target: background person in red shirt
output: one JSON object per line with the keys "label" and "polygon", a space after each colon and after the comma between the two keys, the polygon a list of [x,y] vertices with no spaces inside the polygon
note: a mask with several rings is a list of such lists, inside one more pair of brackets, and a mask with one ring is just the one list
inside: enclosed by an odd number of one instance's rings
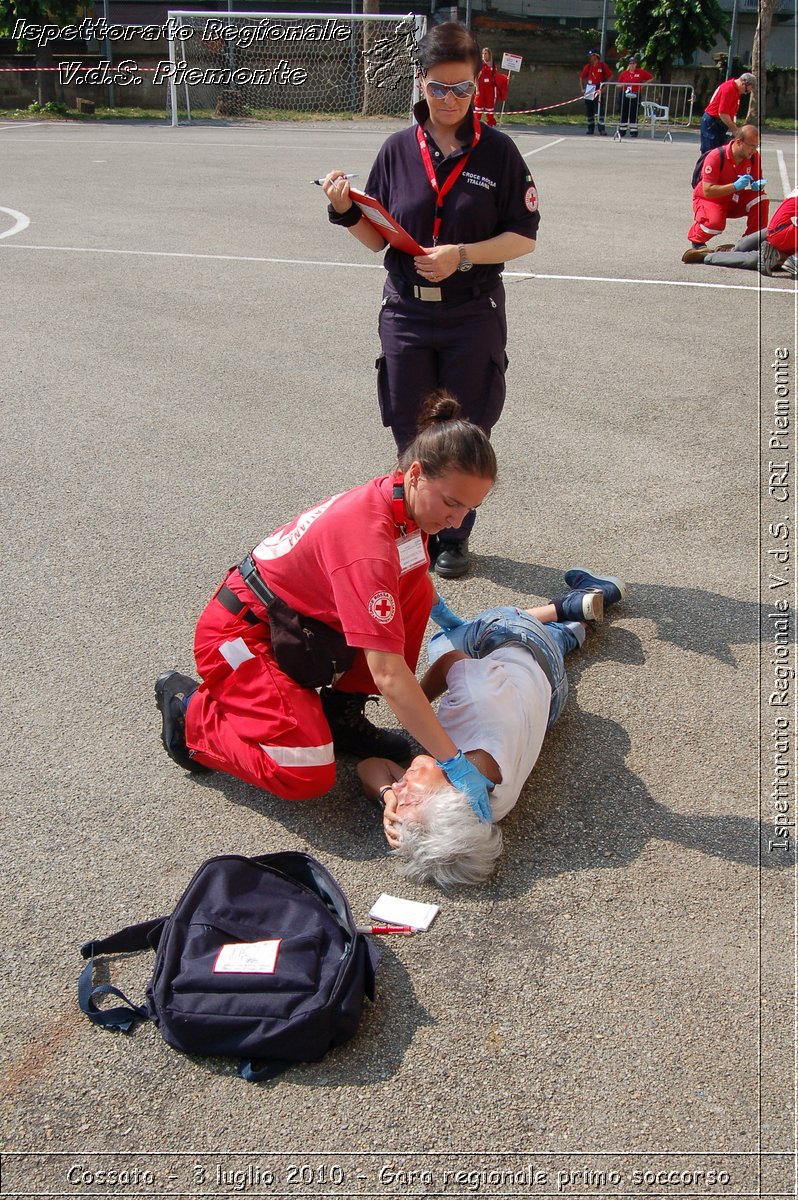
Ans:
{"label": "background person in red shirt", "polygon": [[702,116],[700,127],[700,150],[702,154],[711,149],[724,145],[730,132],[733,136],[739,132],[736,119],[742,94],[751,94],[756,88],[756,77],[749,71],[734,79],[729,79],[718,87],[713,94]]}
{"label": "background person in red shirt", "polygon": [[621,95],[619,134],[623,138],[629,132],[630,137],[636,138],[638,134],[637,118],[640,95],[642,84],[653,79],[653,74],[640,67],[636,56],[632,55],[629,59],[626,69],[618,74],[618,83],[624,85]]}
{"label": "background person in red shirt", "polygon": [[611,80],[613,72],[606,62],[602,62],[597,50],[593,49],[588,52],[588,61],[579,74],[580,85],[583,91],[587,120],[587,135],[593,135],[597,122],[599,135],[606,135],[603,100],[600,89],[601,83]]}
{"label": "background person in red shirt", "polygon": [[482,64],[477,79],[477,90],[475,100],[475,114],[487,124],[492,126],[496,125],[495,109],[497,101],[506,99],[508,78],[499,72],[494,64],[491,48],[484,47],[482,51]]}
{"label": "background person in red shirt", "polygon": [[[688,234],[692,249],[702,249],[713,236],[722,232],[729,218],[746,218],[746,234],[757,232],[768,223],[769,202],[765,194],[759,152],[759,133],[755,126],[745,124],[728,145],[711,150],[704,161],[700,179],[693,192],[694,222]],[[682,261],[694,261],[687,251]]]}

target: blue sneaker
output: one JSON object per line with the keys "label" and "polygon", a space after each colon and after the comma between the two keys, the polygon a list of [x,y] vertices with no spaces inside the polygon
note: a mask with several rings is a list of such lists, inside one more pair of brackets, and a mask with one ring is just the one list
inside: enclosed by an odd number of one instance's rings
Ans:
{"label": "blue sneaker", "polygon": [[562,621],[567,622],[577,622],[581,621],[599,623],[603,620],[604,598],[602,591],[598,589],[587,590],[578,589],[567,592],[555,601],[562,613]]}
{"label": "blue sneaker", "polygon": [[604,606],[608,607],[625,599],[628,594],[628,589],[626,584],[618,578],[607,576],[598,576],[584,568],[576,567],[568,570],[564,575],[564,581],[570,588],[585,589],[598,589],[603,593]]}

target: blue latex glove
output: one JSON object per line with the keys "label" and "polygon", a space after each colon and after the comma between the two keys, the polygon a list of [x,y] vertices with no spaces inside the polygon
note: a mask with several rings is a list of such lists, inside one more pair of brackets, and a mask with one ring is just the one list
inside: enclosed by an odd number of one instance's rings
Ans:
{"label": "blue latex glove", "polygon": [[767,178],[762,178],[757,180],[753,180],[750,185],[751,190],[758,192],[762,190],[767,182]]}
{"label": "blue latex glove", "polygon": [[455,614],[446,604],[442,597],[438,596],[438,600],[431,610],[430,617],[441,629],[448,630],[454,629],[468,622]]}
{"label": "blue latex glove", "polygon": [[459,790],[465,792],[472,808],[481,821],[492,823],[492,816],[489,802],[488,793],[494,786],[465,756],[462,751],[458,751],[457,755],[444,761],[437,760],[437,764],[443,771],[453,786]]}
{"label": "blue latex glove", "polygon": [[740,176],[734,181],[733,187],[735,192],[738,192],[746,189],[752,185],[753,177],[748,173]]}

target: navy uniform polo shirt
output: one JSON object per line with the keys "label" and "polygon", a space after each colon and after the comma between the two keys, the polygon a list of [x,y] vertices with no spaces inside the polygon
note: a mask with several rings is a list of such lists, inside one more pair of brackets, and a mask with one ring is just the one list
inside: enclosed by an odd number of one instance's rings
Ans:
{"label": "navy uniform polo shirt", "polygon": [[[469,157],[465,167],[445,199],[438,244],[467,244],[486,240],[508,231],[535,240],[540,218],[534,181],[514,142],[497,128],[482,124],[480,140],[474,147],[474,120],[472,108],[456,134],[465,144],[463,149],[445,158],[428,132],[426,138],[440,189],[466,153]],[[432,246],[436,195],[428,179],[414,125],[389,137],[381,148],[367,180],[365,192],[379,200],[397,221],[423,246]],[[503,264],[475,264],[471,270],[456,274],[445,281],[446,298],[460,290],[467,294],[474,284],[484,286],[498,280]],[[412,256],[389,246],[383,263],[390,274],[414,285],[429,285],[414,269]],[[425,100],[414,106],[415,119],[421,127],[430,114]]]}

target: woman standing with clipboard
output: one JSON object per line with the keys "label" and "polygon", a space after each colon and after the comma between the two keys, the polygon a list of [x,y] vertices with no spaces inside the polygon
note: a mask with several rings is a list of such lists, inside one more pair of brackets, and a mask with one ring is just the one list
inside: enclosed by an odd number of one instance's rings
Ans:
{"label": "woman standing with clipboard", "polygon": [[[423,398],[440,386],[455,394],[466,417],[489,434],[502,412],[505,397],[506,345],[505,297],[500,272],[505,262],[534,251],[539,218],[536,187],[516,146],[503,132],[480,123],[474,112],[475,81],[480,65],[480,48],[466,26],[452,22],[435,26],[418,45],[419,84],[424,97],[413,109],[417,124],[388,138],[378,155],[363,190],[378,200],[426,252],[414,257],[390,246],[385,256],[386,280],[379,323],[382,354],[377,361],[379,402],[383,424],[391,429],[400,452],[414,439]],[[387,240],[354,203],[343,171],[333,170],[324,179],[331,223],[345,226],[363,244],[375,252],[385,249]],[[445,578],[458,578],[468,570],[468,537],[475,520],[470,514],[459,528],[441,533],[430,548],[436,556],[435,569]]]}

